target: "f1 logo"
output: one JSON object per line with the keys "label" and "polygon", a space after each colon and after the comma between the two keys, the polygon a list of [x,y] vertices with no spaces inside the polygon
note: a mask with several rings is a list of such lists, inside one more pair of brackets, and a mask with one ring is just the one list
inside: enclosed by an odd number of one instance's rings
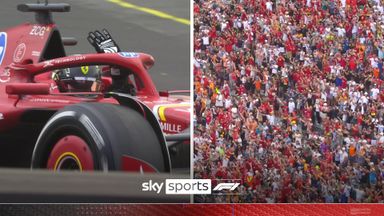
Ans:
{"label": "f1 logo", "polygon": [[240,184],[241,183],[220,183],[212,190],[215,191],[229,190],[231,191],[235,190]]}

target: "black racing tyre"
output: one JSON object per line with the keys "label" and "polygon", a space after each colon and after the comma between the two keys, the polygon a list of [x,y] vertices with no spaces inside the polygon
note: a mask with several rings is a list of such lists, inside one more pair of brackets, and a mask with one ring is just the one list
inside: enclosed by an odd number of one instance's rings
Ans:
{"label": "black racing tyre", "polygon": [[138,112],[127,107],[112,104],[92,103],[83,103],[66,107],[59,111],[51,117],[42,130],[36,143],[33,153],[31,165],[31,169],[40,168],[47,168],[55,170],[67,169],[82,170],[119,170],[153,172],[170,172],[170,162],[169,155],[164,143],[159,139],[149,122]]}

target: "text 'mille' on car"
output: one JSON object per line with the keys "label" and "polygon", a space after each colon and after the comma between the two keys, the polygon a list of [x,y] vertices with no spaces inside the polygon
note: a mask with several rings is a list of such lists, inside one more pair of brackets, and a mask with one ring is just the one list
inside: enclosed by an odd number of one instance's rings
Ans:
{"label": "text 'mille' on car", "polygon": [[66,56],[64,46],[76,45],[76,40],[72,38],[63,38],[52,20],[51,12],[69,12],[71,7],[67,4],[57,3],[53,4],[26,4],[18,5],[18,10],[24,12],[36,12],[36,23],[28,23],[0,31],[0,166],[15,167],[47,168],[54,170],[119,170],[139,172],[170,172],[173,167],[189,170],[190,146],[189,130],[190,126],[190,112],[189,91],[174,91],[158,92],[148,72],[154,63],[154,58],[148,54],[132,52],[122,52],[113,40],[107,30],[90,32],[88,39],[98,53]]}

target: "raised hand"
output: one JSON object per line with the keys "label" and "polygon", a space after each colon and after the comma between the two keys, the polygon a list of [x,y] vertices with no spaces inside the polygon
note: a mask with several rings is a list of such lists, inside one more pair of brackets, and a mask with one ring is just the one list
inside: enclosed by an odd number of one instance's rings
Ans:
{"label": "raised hand", "polygon": [[103,29],[101,33],[99,30],[97,30],[93,32],[89,32],[89,37],[88,35],[87,39],[91,45],[95,48],[98,53],[113,53],[120,52],[120,49],[117,44],[112,38],[109,32],[105,29]]}

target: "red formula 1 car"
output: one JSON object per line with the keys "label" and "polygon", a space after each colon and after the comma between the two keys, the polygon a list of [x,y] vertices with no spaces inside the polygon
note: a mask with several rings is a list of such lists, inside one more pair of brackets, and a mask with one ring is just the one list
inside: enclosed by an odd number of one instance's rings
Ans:
{"label": "red formula 1 car", "polygon": [[148,54],[131,52],[120,52],[115,48],[105,47],[105,43],[99,40],[111,38],[108,32],[91,34],[89,40],[105,50],[101,53],[66,56],[64,46],[76,44],[74,40],[62,38],[51,16],[51,12],[68,12],[71,7],[67,4],[22,4],[17,7],[21,12],[36,12],[36,23],[20,25],[0,32],[0,166],[15,167],[49,168],[55,170],[69,169],[80,170],[116,170],[150,172],[170,172],[172,167],[189,169],[190,155],[189,147],[190,109],[189,95],[182,95],[183,91],[165,92],[158,92],[147,71],[154,65],[154,58]]}

